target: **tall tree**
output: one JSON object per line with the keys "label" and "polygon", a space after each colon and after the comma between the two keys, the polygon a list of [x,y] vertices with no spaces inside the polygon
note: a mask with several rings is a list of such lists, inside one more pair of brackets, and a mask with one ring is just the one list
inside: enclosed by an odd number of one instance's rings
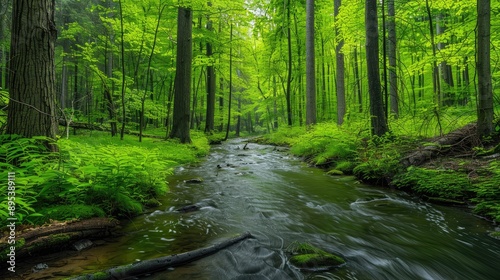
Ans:
{"label": "tall tree", "polygon": [[336,81],[337,103],[337,124],[342,125],[346,111],[345,88],[345,72],[344,55],[342,51],[342,48],[344,44],[344,40],[340,33],[338,24],[339,20],[338,16],[342,0],[334,0],[334,14],[336,25],[335,24],[336,44],[335,52],[336,54]]}
{"label": "tall tree", "polygon": [[307,0],[306,3],[306,101],[306,125],[311,125],[316,123],[316,96],[315,63],[314,35],[314,0]]}
{"label": "tall tree", "polygon": [[54,44],[57,34],[54,20],[55,0],[19,0],[13,1],[10,61],[10,85],[7,130],[7,134],[18,134],[26,137],[39,136],[47,136],[55,139],[58,128],[56,119],[55,90]]}
{"label": "tall tree", "polygon": [[387,24],[388,40],[389,77],[389,87],[390,103],[391,113],[397,118],[399,115],[399,111],[398,82],[396,70],[397,64],[397,60],[396,49],[397,45],[395,13],[395,9],[394,0],[387,0],[388,10],[388,20]]}
{"label": "tall tree", "polygon": [[[210,133],[214,130],[215,122],[215,103],[216,95],[215,91],[216,85],[215,86],[216,81],[215,72],[214,66],[212,61],[210,61],[207,67],[207,76],[206,78],[207,98],[206,119],[205,132]],[[206,54],[209,59],[212,60],[213,57],[213,46],[211,40],[209,39],[206,44]],[[208,15],[206,28],[208,32],[213,32],[213,25],[212,21]],[[208,7],[212,6],[212,2],[208,2]]]}
{"label": "tall tree", "polygon": [[291,36],[292,36],[290,24],[291,24],[291,0],[287,0],[287,23],[286,21],[287,27],[287,35],[288,57],[288,68],[287,83],[285,95],[286,95],[286,102],[287,118],[288,126],[292,126],[292,116],[291,93],[292,71],[293,67],[292,50]]}
{"label": "tall tree", "polygon": [[493,104],[492,82],[490,64],[490,30],[491,4],[490,0],[477,0],[477,63],[478,85],[478,107],[477,114],[478,118],[477,133],[479,137],[483,137],[491,135],[494,131],[493,122],[493,117],[494,113]]}
{"label": "tall tree", "polygon": [[377,12],[377,0],[366,0],[365,5],[365,17],[366,39],[366,53],[369,97],[370,101],[370,107],[371,129],[373,135],[382,136],[388,131],[387,121],[385,115],[380,81],[379,58],[379,44],[378,40],[379,38]]}
{"label": "tall tree", "polygon": [[177,20],[178,24],[177,29],[177,52],[176,69],[175,86],[172,129],[170,134],[170,138],[176,138],[180,139],[181,143],[191,143],[190,132],[190,106],[191,84],[192,44],[192,9],[179,6]]}

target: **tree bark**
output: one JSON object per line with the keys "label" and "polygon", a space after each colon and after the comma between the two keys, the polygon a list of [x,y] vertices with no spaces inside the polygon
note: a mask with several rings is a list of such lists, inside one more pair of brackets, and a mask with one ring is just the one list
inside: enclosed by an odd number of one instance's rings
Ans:
{"label": "tree bark", "polygon": [[[54,20],[55,0],[19,0],[13,2],[13,9],[10,60],[10,80],[9,105],[7,127],[7,134],[18,134],[25,137],[40,136],[47,136],[55,140],[58,128],[56,118],[56,111],[55,98],[56,94],[55,85],[54,44],[57,34]],[[53,145],[51,149],[57,149]]]}
{"label": "tree bark", "polygon": [[190,132],[190,111],[191,77],[192,47],[192,12],[190,8],[178,7],[177,48],[177,56],[176,69],[175,88],[173,122],[170,138],[176,138],[180,139],[181,143],[191,143]]}
{"label": "tree bark", "polygon": [[312,125],[316,123],[316,97],[315,64],[314,32],[314,0],[307,0],[306,3],[306,126]]}
{"label": "tree bark", "polygon": [[477,0],[477,10],[478,14],[477,31],[477,63],[478,85],[478,106],[477,115],[478,119],[477,134],[480,138],[490,136],[494,132],[493,119],[494,113],[493,104],[492,81],[490,65],[490,30],[491,4],[490,0]]}
{"label": "tree bark", "polygon": [[379,69],[379,44],[378,40],[379,36],[378,31],[377,6],[377,0],[366,0],[366,12],[365,16],[366,36],[366,57],[367,63],[368,85],[370,104],[371,131],[373,135],[381,136],[388,132],[388,127],[383,104],[383,99],[381,89]]}

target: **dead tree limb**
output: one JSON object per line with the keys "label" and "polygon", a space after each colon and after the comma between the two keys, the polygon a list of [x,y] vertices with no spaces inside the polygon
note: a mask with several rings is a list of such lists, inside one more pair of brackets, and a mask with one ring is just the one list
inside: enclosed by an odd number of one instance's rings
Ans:
{"label": "dead tree limb", "polygon": [[253,236],[248,232],[247,232],[219,243],[210,246],[179,254],[171,255],[153,259],[141,261],[136,263],[115,267],[102,272],[96,272],[98,273],[84,275],[73,278],[70,280],[93,280],[100,279],[98,280],[111,279],[128,279],[137,276],[164,270],[168,268],[175,267],[194,261],[213,254],[221,250]]}

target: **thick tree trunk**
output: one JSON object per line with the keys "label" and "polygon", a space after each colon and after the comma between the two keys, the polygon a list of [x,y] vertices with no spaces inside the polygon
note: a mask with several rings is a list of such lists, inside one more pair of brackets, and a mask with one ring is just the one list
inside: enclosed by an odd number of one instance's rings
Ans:
{"label": "thick tree trunk", "polygon": [[387,121],[385,115],[381,89],[379,69],[379,53],[377,7],[377,0],[366,0],[366,51],[367,69],[370,104],[370,112],[372,135],[382,136],[388,131]]}
{"label": "thick tree trunk", "polygon": [[99,280],[112,279],[130,279],[135,278],[135,276],[143,275],[165,270],[173,267],[177,267],[213,254],[221,250],[253,236],[248,232],[208,247],[197,249],[192,251],[179,254],[171,255],[149,260],[140,261],[135,263],[112,268],[106,271],[72,278],[72,280],[101,279]]}
{"label": "thick tree trunk", "polygon": [[494,113],[493,104],[492,82],[490,64],[490,28],[491,4],[490,0],[478,0],[477,3],[478,21],[477,30],[477,62],[478,84],[478,109],[477,114],[478,118],[477,135],[480,137],[485,137],[490,135],[494,132],[493,119]]}
{"label": "thick tree trunk", "polygon": [[176,138],[180,139],[181,143],[191,143],[190,132],[190,111],[191,77],[192,45],[192,12],[190,8],[178,7],[178,33],[176,72],[175,85],[175,89],[173,123],[172,129],[170,134],[170,138]]}
{"label": "thick tree trunk", "polygon": [[11,38],[10,65],[10,97],[8,114],[7,129],[7,134],[18,134],[26,137],[39,136],[47,136],[55,139],[58,128],[56,119],[55,90],[54,45],[57,34],[54,20],[55,0],[19,0],[13,2],[13,20]]}
{"label": "thick tree trunk", "polygon": [[307,0],[306,3],[306,126],[312,125],[316,123],[316,97],[315,64],[314,32],[314,0]]}

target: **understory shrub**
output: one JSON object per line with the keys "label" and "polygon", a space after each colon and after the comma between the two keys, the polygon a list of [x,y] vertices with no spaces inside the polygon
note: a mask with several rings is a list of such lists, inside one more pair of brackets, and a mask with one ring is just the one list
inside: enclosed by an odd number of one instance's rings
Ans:
{"label": "understory shrub", "polygon": [[[0,135],[0,166],[2,171],[0,174],[1,181],[6,183],[0,184],[0,203],[9,207],[0,207],[0,219],[5,220],[9,217],[16,217],[19,222],[29,221],[30,217],[39,216],[35,209],[40,184],[51,180],[55,176],[52,170],[53,164],[53,156],[47,149],[44,143],[51,140],[45,137],[24,138],[17,135]],[[14,185],[9,185],[7,181],[12,181]],[[15,204],[8,204],[9,200]]]}
{"label": "understory shrub", "polygon": [[357,157],[357,150],[359,143],[359,141],[356,136],[343,130],[335,124],[329,123],[323,123],[315,126],[302,135],[297,138],[291,149],[291,153],[308,159],[312,164],[319,165],[333,165],[338,162],[344,161],[349,161],[354,162]]}
{"label": "understory shrub", "polygon": [[[93,137],[74,137],[70,139],[61,139],[57,142],[60,151],[56,153],[48,151],[45,145],[49,139],[42,137],[25,138],[14,135],[0,135],[0,179],[4,182],[8,182],[8,176],[14,178],[15,188],[15,216],[20,223],[41,223],[50,219],[69,219],[108,215],[119,216],[134,215],[142,212],[143,205],[150,205],[159,196],[168,192],[167,177],[178,164],[196,161],[197,157],[207,154],[209,150],[208,142],[202,133],[194,134],[192,145],[186,145],[173,141],[146,139],[141,143],[132,137],[122,141],[116,138],[110,139],[109,135],[100,134]],[[0,184],[0,203],[7,206],[9,184]],[[5,221],[10,215],[8,207],[0,208],[0,218]]]}
{"label": "understory shrub", "polygon": [[67,194],[70,199],[70,203],[96,204],[110,215],[134,215],[142,212],[142,204],[152,198],[167,192],[167,175],[171,174],[171,167],[177,163],[170,161],[161,161],[158,149],[148,150],[135,146],[117,146],[113,145],[91,146],[84,144],[65,142],[62,146],[66,152],[62,156],[62,168],[78,180]]}

